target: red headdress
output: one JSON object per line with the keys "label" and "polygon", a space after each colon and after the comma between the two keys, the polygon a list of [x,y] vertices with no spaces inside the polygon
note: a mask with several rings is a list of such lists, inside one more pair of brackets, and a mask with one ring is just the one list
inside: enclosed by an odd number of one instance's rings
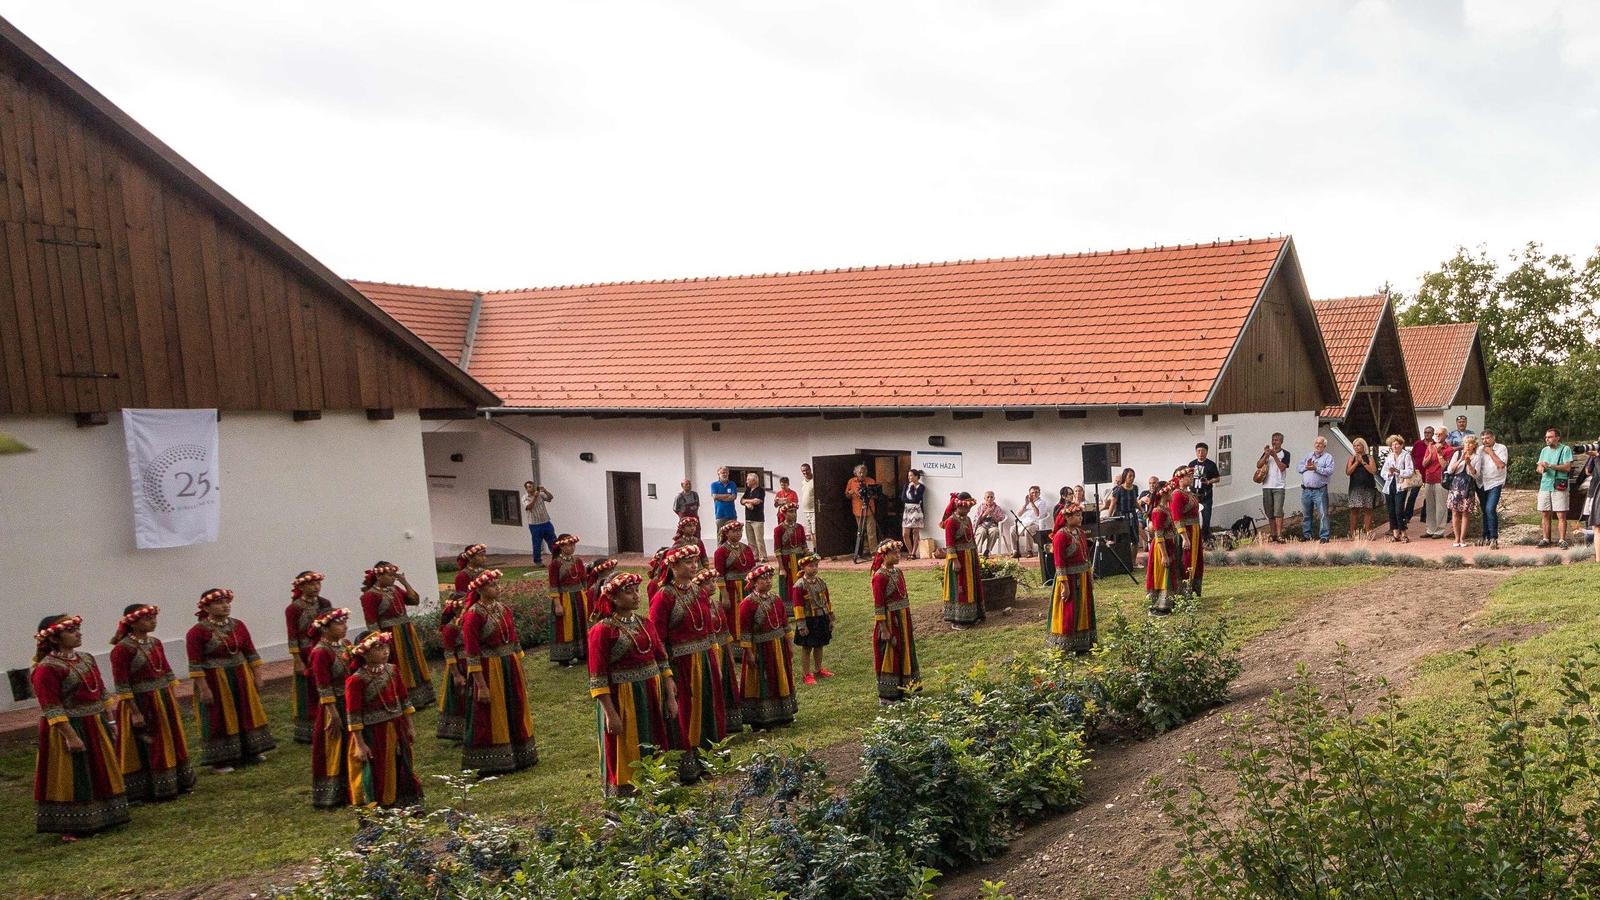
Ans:
{"label": "red headdress", "polygon": [[663,547],[657,550],[652,557],[648,565],[648,575],[653,580],[659,575],[663,564],[663,560],[671,548]]}
{"label": "red headdress", "polygon": [[708,582],[712,581],[718,577],[716,571],[711,568],[703,568],[696,573],[690,580],[691,585],[698,587],[702,587]]}
{"label": "red headdress", "polygon": [[315,636],[320,636],[321,631],[328,625],[338,622],[347,622],[351,614],[351,610],[347,608],[336,608],[317,615],[307,630],[308,635]]}
{"label": "red headdress", "polygon": [[441,620],[448,618],[461,612],[466,606],[466,595],[458,595],[445,600],[441,605]]}
{"label": "red headdress", "polygon": [[292,582],[291,593],[291,597],[298,600],[302,595],[301,588],[308,583],[325,581],[325,577],[322,573],[314,571],[307,571],[295,577]]}
{"label": "red headdress", "polygon": [[725,523],[719,530],[719,534],[725,541],[731,533],[736,540],[741,532],[743,527],[741,523],[736,520]]}
{"label": "red headdress", "polygon": [[154,605],[144,604],[128,611],[119,619],[118,625],[109,643],[115,645],[119,643],[127,636],[128,628],[137,620],[145,617],[157,615],[160,607]]}
{"label": "red headdress", "polygon": [[382,630],[376,630],[366,634],[360,641],[355,644],[351,651],[353,655],[360,657],[365,661],[366,654],[378,646],[391,646],[393,639],[390,633]]}
{"label": "red headdress", "polygon": [[393,563],[382,562],[364,571],[362,590],[368,590],[375,584],[378,576],[385,574],[398,574],[400,568]]}
{"label": "red headdress", "polygon": [[456,559],[458,569],[465,568],[472,556],[487,551],[487,546],[481,543],[475,543],[464,548]]}
{"label": "red headdress", "polygon": [[49,618],[41,622],[41,627],[35,632],[36,650],[34,660],[36,664],[52,651],[53,647],[50,641],[58,634],[67,630],[80,627],[82,623],[82,616],[69,615],[57,617],[53,622]]}
{"label": "red headdress", "polygon": [[776,509],[780,514],[799,509],[798,508],[798,504],[790,501],[785,501],[777,504]]}
{"label": "red headdress", "polygon": [[563,534],[556,539],[553,543],[555,547],[570,546],[575,546],[580,542],[580,538],[574,534]]}
{"label": "red headdress", "polygon": [[809,552],[800,555],[796,561],[796,565],[802,567],[811,564],[820,564],[822,558],[818,554]]}
{"label": "red headdress", "polygon": [[767,564],[760,564],[750,570],[747,576],[747,581],[752,583],[764,577],[769,578],[775,573],[774,567]]}
{"label": "red headdress", "polygon": [[663,558],[663,564],[669,567],[681,561],[697,559],[702,555],[697,545],[687,545],[670,551]]}
{"label": "red headdress", "polygon": [[610,571],[616,568],[619,563],[617,558],[608,558],[591,563],[587,569],[587,574],[591,577]]}
{"label": "red headdress", "polygon": [[490,569],[482,572],[471,580],[468,585],[469,598],[475,598],[480,589],[486,585],[498,582],[503,577],[500,569]]}
{"label": "red headdress", "polygon": [[208,591],[201,595],[197,603],[196,612],[197,618],[202,619],[207,617],[206,607],[209,603],[219,600],[233,600],[235,595],[231,589],[217,588]]}
{"label": "red headdress", "polygon": [[1172,480],[1179,483],[1175,487],[1182,489],[1182,480],[1191,477],[1193,473],[1192,469],[1186,466],[1180,466],[1174,470]]}
{"label": "red headdress", "polygon": [[686,530],[691,530],[698,534],[700,523],[698,518],[694,516],[683,516],[679,521],[677,528],[678,533],[682,533]]}

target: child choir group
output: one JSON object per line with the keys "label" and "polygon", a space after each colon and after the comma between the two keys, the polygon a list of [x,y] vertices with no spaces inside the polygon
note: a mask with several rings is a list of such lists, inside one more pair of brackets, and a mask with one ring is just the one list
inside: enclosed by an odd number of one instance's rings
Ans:
{"label": "child choir group", "polygon": [[[574,553],[578,537],[562,534],[548,568],[553,664],[587,664],[606,795],[629,791],[638,760],[661,750],[685,750],[683,774],[699,773],[698,754],[744,728],[766,729],[790,725],[798,709],[793,647],[800,647],[800,685],[834,676],[823,662],[836,620],[831,599],[792,503],[782,505],[773,540],[777,566],[759,563],[735,522],[722,527],[716,551],[708,555],[695,517],[683,518],[672,546],[656,551],[646,579],[618,571],[615,558],[588,565]],[[336,608],[322,596],[323,575],[308,570],[293,578],[285,619],[293,671],[294,739],[310,746],[312,805],[321,808],[415,805],[423,799],[412,753],[415,709],[438,704],[437,737],[462,745],[462,768],[483,776],[512,773],[538,763],[538,753],[522,666],[524,652],[498,570],[485,567],[483,544],[460,553],[454,591],[441,607],[439,634],[446,670],[437,696],[410,608],[421,598],[397,566],[382,560],[366,572],[359,604],[368,630],[349,641],[350,609]],[[127,606],[111,640],[109,690],[93,655],[82,651],[81,616],[55,615],[40,621],[31,682],[41,710],[35,780],[36,828],[69,840],[127,822],[130,802],[167,801],[195,788],[196,779],[175,691],[177,678],[157,637],[158,606]],[[202,765],[220,773],[261,760],[275,746],[261,698],[258,654],[247,625],[232,616],[233,591],[215,587],[201,594],[185,641]],[[873,663],[881,703],[894,703],[916,690],[920,677],[899,541],[880,543],[872,563]],[[1057,564],[1047,645],[1086,653],[1095,641],[1093,586],[1081,506],[1062,508],[1052,540]],[[945,618],[960,629],[984,618],[968,494],[952,495],[942,520],[946,533]],[[1181,533],[1195,549],[1198,520],[1178,513],[1151,520],[1160,542],[1151,567],[1152,606],[1185,586],[1198,592],[1200,561],[1178,549]]]}

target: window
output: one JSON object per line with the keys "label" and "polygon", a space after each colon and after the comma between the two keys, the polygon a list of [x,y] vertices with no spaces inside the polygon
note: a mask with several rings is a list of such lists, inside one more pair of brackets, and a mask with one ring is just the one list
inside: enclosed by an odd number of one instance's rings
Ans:
{"label": "window", "polygon": [[489,489],[490,518],[492,524],[501,525],[519,526],[523,524],[521,514],[521,492],[517,490],[497,490]]}
{"label": "window", "polygon": [[997,441],[997,463],[1002,464],[1031,464],[1031,441]]}
{"label": "window", "polygon": [[1227,486],[1231,483],[1232,464],[1233,455],[1232,450],[1232,433],[1219,430],[1216,437],[1216,460],[1220,475],[1219,485]]}
{"label": "window", "polygon": [[769,492],[774,490],[775,480],[773,473],[758,467],[749,467],[729,466],[729,480],[735,483],[742,492],[746,487],[746,477],[748,473],[755,473],[758,477],[758,484]]}

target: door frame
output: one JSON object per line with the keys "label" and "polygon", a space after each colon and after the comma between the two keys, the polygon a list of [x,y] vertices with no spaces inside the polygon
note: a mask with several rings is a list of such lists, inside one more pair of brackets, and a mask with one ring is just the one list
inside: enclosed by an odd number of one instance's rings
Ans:
{"label": "door frame", "polygon": [[[643,553],[643,485],[641,472],[633,472],[608,470],[606,474],[608,508],[608,549],[611,554],[630,552]],[[618,505],[620,497],[619,483],[630,479],[634,496],[633,509],[636,514],[634,518],[634,533],[637,537],[637,549],[624,549],[623,540],[626,536]]]}

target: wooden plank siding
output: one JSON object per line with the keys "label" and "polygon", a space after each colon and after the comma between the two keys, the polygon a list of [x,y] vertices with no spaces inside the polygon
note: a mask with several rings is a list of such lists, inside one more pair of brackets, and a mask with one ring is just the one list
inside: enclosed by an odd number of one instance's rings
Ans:
{"label": "wooden plank siding", "polygon": [[0,45],[0,415],[108,412],[124,407],[217,407],[224,410],[435,409],[477,407],[495,399],[447,363],[418,353],[419,342],[349,289],[241,207],[202,178],[175,176],[187,163],[153,153],[146,132],[117,122],[120,112],[38,60],[9,33]]}
{"label": "wooden plank siding", "polygon": [[1490,392],[1486,368],[1479,339],[1475,338],[1464,370],[1462,380],[1454,399],[1454,405],[1475,405],[1488,406],[1490,402]]}
{"label": "wooden plank siding", "polygon": [[1281,275],[1273,278],[1264,292],[1253,317],[1240,338],[1232,360],[1219,380],[1208,411],[1216,414],[1286,412],[1319,409],[1336,398],[1328,398],[1317,376],[1318,364],[1312,353],[1325,355],[1313,317],[1307,334],[1305,316],[1313,314],[1307,308],[1302,316],[1292,301],[1286,281]]}

